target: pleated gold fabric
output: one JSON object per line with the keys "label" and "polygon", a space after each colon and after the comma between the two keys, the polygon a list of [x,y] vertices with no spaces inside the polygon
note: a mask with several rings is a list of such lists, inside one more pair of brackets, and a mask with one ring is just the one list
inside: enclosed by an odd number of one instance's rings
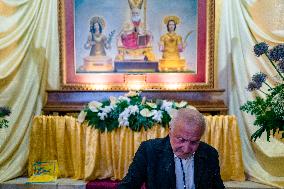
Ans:
{"label": "pleated gold fabric", "polygon": [[41,113],[42,105],[44,103],[45,91],[48,87],[54,89],[59,87],[59,59],[57,9],[57,0],[19,0],[15,1],[7,0],[1,0],[0,3],[0,106],[7,106],[11,108],[11,114],[9,117],[9,127],[0,132],[0,183],[5,181],[22,175],[26,170],[26,165],[28,158],[28,146],[30,138],[31,124],[33,117]]}
{"label": "pleated gold fabric", "polygon": [[[59,168],[59,177],[71,177],[77,179],[91,180],[108,178],[115,179],[122,179],[126,173],[134,155],[141,142],[153,138],[159,138],[167,136],[169,130],[158,125],[147,131],[135,132],[126,127],[121,127],[111,132],[104,132],[88,127],[86,123],[82,125],[76,122],[75,118],[67,116],[63,117],[57,116],[38,116],[34,118],[30,143],[30,149],[28,169],[30,175],[32,172],[32,165],[34,161],[54,160],[58,160]],[[218,149],[220,158],[221,174],[224,180],[231,180],[244,181],[244,174],[240,138],[237,124],[235,116],[206,116],[207,128],[203,140]]]}
{"label": "pleated gold fabric", "polygon": [[220,115],[222,116],[206,116],[207,127],[203,138],[205,142],[211,145],[217,149],[219,153],[219,157],[221,170],[221,175],[223,180],[245,180],[244,173],[244,168],[243,166],[241,144],[238,126],[235,116],[226,116]]}
{"label": "pleated gold fabric", "polygon": [[[267,141],[265,132],[256,142],[251,141],[250,137],[258,128],[254,125],[255,117],[240,111],[239,107],[249,100],[255,99],[255,95],[266,98],[265,96],[259,89],[251,93],[245,90],[253,74],[260,72],[266,73],[268,76],[267,82],[270,86],[274,86],[277,73],[266,56],[255,57],[253,47],[257,43],[263,41],[273,46],[284,43],[284,21],[283,17],[284,1],[282,0],[217,0],[216,6],[219,11],[216,15],[216,20],[218,20],[218,40],[217,45],[218,53],[216,57],[218,65],[218,87],[227,89],[227,102],[229,109],[229,113],[235,115],[238,121],[242,144],[244,165],[245,171],[249,180],[255,181],[280,188],[284,188],[284,140],[279,140],[279,137],[271,137],[270,143]],[[260,89],[265,92],[269,89],[264,86]]]}
{"label": "pleated gold fabric", "polygon": [[30,141],[29,167],[29,173],[33,172],[32,171],[32,163],[37,161],[54,160],[58,160],[59,172],[60,177],[84,178],[84,173],[86,142],[85,144],[86,127],[78,125],[75,119],[71,117],[49,116],[41,116],[34,119],[32,129]]}
{"label": "pleated gold fabric", "polygon": [[[59,61],[57,0],[19,0],[15,1],[3,0],[0,3],[0,104],[10,106],[12,110],[9,128],[0,132],[0,183],[23,174],[28,156],[28,143],[30,136],[32,116],[40,114],[44,102],[46,89],[59,89]],[[256,129],[253,125],[254,118],[240,111],[239,107],[249,99],[253,99],[255,94],[251,94],[244,91],[252,75],[257,72],[262,71],[272,76],[276,75],[271,65],[267,61],[266,57],[254,57],[252,48],[255,43],[264,40],[270,44],[279,44],[284,43],[284,21],[283,16],[284,0],[215,0],[215,47],[217,86],[226,89],[225,97],[230,113],[237,116],[241,137],[245,170],[249,179],[280,187],[284,187],[284,141],[272,137],[271,142],[267,142],[265,135],[255,142],[250,142],[250,136]],[[73,170],[79,171],[75,174],[67,170],[64,174],[79,178],[85,178],[85,172],[83,168],[78,169],[77,164],[72,164]],[[221,153],[228,153],[231,148],[219,149],[220,157],[224,159]],[[53,147],[48,150],[54,149],[54,153],[66,143],[62,141],[61,145],[57,143],[58,147]],[[113,148],[112,154],[122,153],[119,149]],[[80,140],[82,145],[86,145],[86,138],[75,139]],[[36,138],[38,145],[42,148],[41,138]],[[66,158],[66,154],[54,156],[54,158]],[[73,159],[67,164],[60,163],[61,168],[66,165],[70,166]],[[121,162],[118,167],[112,168],[116,170],[124,166]],[[75,152],[76,157],[82,157],[77,155],[87,151]],[[222,166],[222,177],[227,167]],[[85,166],[85,158],[79,162]],[[233,140],[230,136],[226,136],[231,140],[225,140],[229,142]],[[210,141],[217,137],[213,134]],[[66,139],[66,135],[57,134]],[[115,134],[114,140],[120,138]],[[84,137],[91,133],[84,133]],[[118,164],[118,160],[111,161]],[[235,159],[240,156],[231,156]],[[90,172],[89,177],[94,177]],[[225,162],[230,161],[226,158]],[[70,153],[68,157],[72,157]]]}

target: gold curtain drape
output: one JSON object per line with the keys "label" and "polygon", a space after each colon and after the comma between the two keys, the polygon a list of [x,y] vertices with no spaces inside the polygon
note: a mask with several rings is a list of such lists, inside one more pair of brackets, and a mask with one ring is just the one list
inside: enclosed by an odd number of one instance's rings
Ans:
{"label": "gold curtain drape", "polygon": [[[272,137],[269,143],[266,140],[266,132],[255,142],[250,141],[250,137],[258,128],[253,125],[255,117],[240,111],[239,107],[248,100],[255,99],[256,95],[266,98],[262,91],[256,91],[252,93],[245,90],[253,74],[260,72],[266,73],[268,77],[266,81],[272,87],[275,81],[277,73],[269,61],[265,56],[256,57],[253,51],[253,47],[256,43],[264,41],[272,46],[284,43],[284,19],[283,15],[284,5],[284,0],[219,0],[217,4],[218,10],[216,18],[219,24],[217,36],[218,37],[217,46],[218,51],[217,58],[218,66],[219,86],[226,89],[227,93],[227,100],[230,114],[236,115],[240,129],[241,138],[245,171],[248,175],[248,179],[277,187],[284,188],[284,139],[279,141],[279,137]],[[260,90],[267,92],[267,86],[263,86]]]}
{"label": "gold curtain drape", "polygon": [[[60,173],[59,177],[71,177],[77,179],[91,180],[108,178],[117,179],[122,179],[126,173],[134,155],[141,142],[148,139],[164,137],[168,134],[168,128],[164,128],[158,125],[147,131],[135,132],[126,127],[122,127],[112,132],[103,132],[87,127],[86,122],[82,125],[78,124],[75,118],[67,116],[38,116],[34,118],[30,143],[30,149],[28,169],[30,175],[32,172],[32,165],[34,161],[58,160]],[[244,180],[244,173],[240,140],[237,122],[234,116],[206,116],[207,128],[204,136],[202,140],[217,148],[220,158],[221,175],[224,180],[236,180],[240,181]]]}
{"label": "gold curtain drape", "polygon": [[26,171],[26,165],[29,153],[28,148],[32,119],[35,114],[40,114],[43,102],[45,91],[47,87],[58,88],[59,66],[58,42],[57,11],[57,0],[19,0],[15,1],[7,0],[1,0],[0,3],[0,106],[10,106],[12,114],[9,117],[9,128],[0,129],[0,183],[7,180],[20,176]]}
{"label": "gold curtain drape", "polygon": [[[28,154],[28,143],[30,136],[32,115],[40,113],[44,97],[45,88],[54,89],[59,89],[59,61],[57,9],[57,0],[20,0],[16,1],[2,0],[0,4],[0,105],[6,105],[12,107],[12,114],[10,118],[10,127],[0,132],[0,182],[19,176],[24,172]],[[237,116],[241,137],[245,170],[249,178],[279,187],[284,186],[284,142],[276,138],[272,138],[271,142],[266,142],[266,138],[262,137],[255,143],[250,142],[250,136],[256,129],[253,125],[253,118],[239,111],[239,107],[248,99],[252,99],[253,95],[249,94],[244,91],[250,76],[256,72],[263,71],[272,76],[276,75],[271,65],[263,58],[256,58],[252,53],[252,47],[256,41],[264,40],[272,44],[284,43],[283,27],[284,20],[282,15],[284,4],[283,0],[215,0],[216,20],[216,39],[215,46],[218,81],[218,87],[226,89],[226,101],[229,106],[230,113]]]}

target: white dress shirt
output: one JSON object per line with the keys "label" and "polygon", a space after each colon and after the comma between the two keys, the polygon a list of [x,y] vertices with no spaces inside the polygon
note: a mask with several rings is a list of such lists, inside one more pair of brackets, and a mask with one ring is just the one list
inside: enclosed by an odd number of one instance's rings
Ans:
{"label": "white dress shirt", "polygon": [[176,181],[176,189],[184,189],[183,172],[184,169],[185,177],[185,181],[186,189],[195,189],[194,178],[194,155],[186,159],[182,159],[183,169],[182,171],[182,169],[180,159],[174,154],[175,167]]}

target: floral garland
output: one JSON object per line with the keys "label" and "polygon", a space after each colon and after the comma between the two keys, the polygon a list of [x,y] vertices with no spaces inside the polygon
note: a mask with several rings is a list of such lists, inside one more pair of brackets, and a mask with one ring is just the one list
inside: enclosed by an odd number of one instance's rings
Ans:
{"label": "floral garland", "polygon": [[[260,127],[256,132],[252,134],[251,139],[254,139],[254,141],[262,135],[262,133],[266,131],[267,135],[267,141],[269,141],[271,133],[274,136],[276,132],[282,132],[282,138],[284,138],[284,43],[271,48],[264,42],[254,45],[254,52],[257,57],[262,55],[266,55],[274,68],[278,74],[275,78],[275,86],[271,86],[266,82],[267,76],[266,74],[261,72],[257,73],[252,76],[252,81],[248,85],[247,90],[251,92],[257,90],[258,90],[264,94],[264,97],[257,96],[255,99],[256,100],[248,101],[243,105],[242,105],[240,109],[255,116],[256,118],[253,125]],[[266,87],[266,91],[263,90],[263,83]]]}
{"label": "floral garland", "polygon": [[8,124],[10,122],[6,119],[11,113],[10,109],[7,107],[0,107],[0,129],[4,128],[8,128]]}
{"label": "floral garland", "polygon": [[160,124],[164,127],[168,127],[171,117],[177,109],[188,107],[195,108],[187,104],[188,103],[184,101],[178,102],[163,100],[156,100],[155,102],[149,101],[144,97],[141,97],[140,92],[131,91],[123,96],[119,96],[118,98],[112,97],[108,100],[102,102],[94,101],[90,102],[80,113],[78,117],[78,122],[83,123],[84,121],[88,122],[88,125],[101,131],[111,131],[119,127],[127,126],[128,127],[135,131],[139,131],[143,128],[146,130],[150,128],[155,124]]}

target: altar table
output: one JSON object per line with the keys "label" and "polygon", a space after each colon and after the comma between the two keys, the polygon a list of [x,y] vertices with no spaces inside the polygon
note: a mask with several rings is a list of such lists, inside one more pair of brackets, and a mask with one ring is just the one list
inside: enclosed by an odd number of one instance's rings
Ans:
{"label": "altar table", "polygon": [[[121,180],[127,172],[133,157],[141,142],[151,138],[165,137],[168,133],[169,129],[156,124],[152,129],[145,131],[135,132],[126,127],[121,127],[111,132],[100,132],[99,130],[88,127],[86,123],[79,124],[74,117],[68,116],[36,116],[33,121],[30,142],[30,151],[28,163],[28,172],[31,176],[33,162],[38,161],[57,160],[59,167],[59,177],[63,178],[70,177],[76,179],[90,180],[111,178],[113,180]],[[239,131],[235,116],[227,115],[221,115],[217,116],[205,116],[207,125],[205,133],[202,140],[213,146],[218,150],[221,170],[221,176],[224,181],[228,180],[243,181],[245,180]]]}

